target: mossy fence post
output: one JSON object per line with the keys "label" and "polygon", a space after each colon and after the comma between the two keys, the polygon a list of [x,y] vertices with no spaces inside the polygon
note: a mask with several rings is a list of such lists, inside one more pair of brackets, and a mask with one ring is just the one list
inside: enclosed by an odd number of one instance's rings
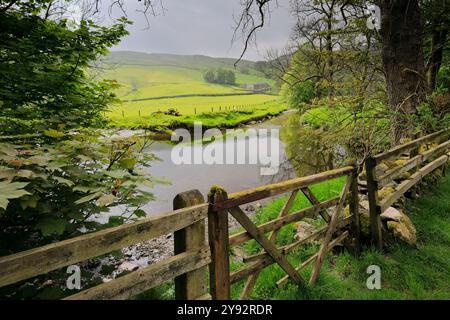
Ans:
{"label": "mossy fence post", "polygon": [[[175,278],[175,298],[178,300],[194,300],[207,294],[207,266],[184,274]],[[203,219],[183,229],[179,230],[174,233],[174,255],[188,251],[195,250],[204,247],[206,242],[205,225],[205,220]],[[177,194],[173,201],[173,209],[175,210],[200,204],[205,203],[203,195],[197,190],[191,190]]]}
{"label": "mossy fence post", "polygon": [[372,242],[378,249],[382,250],[383,246],[382,234],[381,217],[381,209],[379,205],[378,192],[378,184],[376,176],[376,167],[377,161],[372,157],[367,157],[365,164],[367,180],[367,185],[369,205],[369,216]]}
{"label": "mossy fence post", "polygon": [[350,188],[350,192],[349,199],[350,197],[349,210],[352,217],[352,231],[354,239],[354,250],[356,255],[359,256],[360,252],[360,237],[361,231],[359,207],[359,200],[358,179],[359,169],[358,162],[355,160],[353,164],[354,168],[351,178],[352,180]]}
{"label": "mossy fence post", "polygon": [[230,300],[230,278],[229,255],[229,241],[228,218],[228,212],[225,210],[216,210],[216,205],[221,202],[225,201],[228,197],[226,191],[220,187],[216,186],[213,186],[208,195],[208,201],[209,205],[208,214],[208,233],[211,252],[210,275],[210,289],[212,300]]}

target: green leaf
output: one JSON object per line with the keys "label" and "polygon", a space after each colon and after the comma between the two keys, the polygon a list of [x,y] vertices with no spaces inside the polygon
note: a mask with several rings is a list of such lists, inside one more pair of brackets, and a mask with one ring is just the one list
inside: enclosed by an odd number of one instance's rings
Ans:
{"label": "green leaf", "polygon": [[135,216],[140,217],[146,217],[146,212],[144,210],[140,209],[138,211],[137,209],[134,213]]}
{"label": "green leaf", "polygon": [[98,204],[100,207],[104,207],[114,202],[117,198],[113,195],[109,194],[110,195],[105,195],[101,196],[98,200]]}
{"label": "green leaf", "polygon": [[73,191],[79,191],[85,193],[89,192],[89,191],[93,188],[89,186],[78,185],[72,188]]}
{"label": "green leaf", "polygon": [[62,184],[64,184],[70,187],[74,185],[74,182],[70,180],[60,177],[56,177],[58,176],[54,177],[53,178],[53,179]]}
{"label": "green leaf", "polygon": [[36,224],[36,228],[39,229],[44,236],[48,236],[52,234],[61,234],[64,232],[67,221],[63,219],[59,218],[47,217],[42,219]]}
{"label": "green leaf", "polygon": [[120,166],[123,168],[128,169],[132,169],[134,168],[136,164],[136,160],[132,158],[124,158],[120,160]]}
{"label": "green leaf", "polygon": [[111,177],[118,179],[125,178],[123,177],[128,176],[130,175],[126,172],[122,170],[113,170],[111,171],[106,171],[105,174]]}
{"label": "green leaf", "polygon": [[75,200],[75,204],[81,204],[92,200],[98,198],[102,195],[102,192],[96,192],[84,197],[83,197],[76,201]]}
{"label": "green leaf", "polygon": [[109,226],[112,227],[116,226],[121,225],[124,223],[125,218],[120,216],[110,216],[108,222]]}
{"label": "green leaf", "polygon": [[0,152],[1,152],[11,157],[13,157],[17,156],[18,152],[12,145],[1,143],[0,146]]}
{"label": "green leaf", "polygon": [[6,209],[8,205],[9,201],[8,199],[14,199],[19,198],[25,195],[31,194],[27,191],[23,189],[28,183],[14,182],[12,183],[4,181],[0,181],[0,208]]}
{"label": "green leaf", "polygon": [[66,135],[62,132],[56,130],[50,129],[52,130],[48,130],[44,131],[44,135],[48,137],[55,138],[61,138],[65,136]]}
{"label": "green leaf", "polygon": [[30,196],[24,197],[20,200],[20,204],[23,210],[24,210],[27,208],[36,208],[38,203],[39,197],[40,196],[35,195]]}
{"label": "green leaf", "polygon": [[12,168],[4,167],[0,167],[0,179],[12,179],[15,177],[30,178],[33,174],[33,172],[29,170],[17,170]]}
{"label": "green leaf", "polygon": [[50,162],[51,158],[52,157],[40,156],[33,156],[26,160],[31,164],[36,164],[40,166],[45,166]]}

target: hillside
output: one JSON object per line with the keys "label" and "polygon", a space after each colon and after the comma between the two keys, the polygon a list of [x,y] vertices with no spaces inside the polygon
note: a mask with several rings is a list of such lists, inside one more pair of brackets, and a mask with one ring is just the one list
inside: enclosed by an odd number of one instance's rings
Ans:
{"label": "hillside", "polygon": [[[200,55],[182,55],[172,54],[148,53],[129,51],[112,51],[104,61],[110,64],[131,65],[154,66],[170,66],[185,67],[191,69],[196,69],[203,70],[206,68],[234,68],[233,64],[236,60],[232,58],[217,58]],[[242,60],[239,64],[237,68],[241,68],[246,67],[251,69],[255,69],[255,62],[246,60]]]}
{"label": "hillside", "polygon": [[[264,77],[255,67],[255,62],[243,60],[236,69],[233,65],[236,59],[224,58],[215,58],[198,55],[151,54],[136,52],[124,51],[122,52],[113,52],[102,61],[102,77],[107,79],[116,80],[120,86],[116,93],[123,102],[119,104],[111,106],[108,116],[115,125],[122,127],[147,127],[164,125],[171,126],[171,123],[190,122],[207,114],[207,119],[213,119],[212,123],[219,125],[235,125],[241,122],[261,117],[265,115],[278,113],[286,107],[278,101],[278,96],[273,93],[267,94],[255,94],[251,91],[242,90],[241,85],[262,82],[268,83],[274,88],[275,82]],[[224,85],[207,83],[202,76],[206,70],[219,68],[234,70],[236,77],[236,85]],[[180,116],[173,118],[163,115],[155,116],[154,112],[165,111],[170,109],[176,109]],[[228,113],[241,113],[227,116]]]}
{"label": "hillside", "polygon": [[[117,80],[121,86],[117,93],[122,100],[132,100],[183,95],[216,94],[245,93],[239,86],[246,83],[267,82],[274,86],[274,82],[263,77],[255,68],[255,63],[250,61],[243,61],[235,70],[233,65],[235,59],[223,58],[215,58],[197,55],[190,56],[167,54],[151,54],[126,51],[122,52],[113,52],[104,60],[106,72],[102,76],[106,78]],[[223,68],[235,71],[237,86],[228,86],[206,83],[203,79],[203,74],[207,69]],[[240,73],[244,68],[248,74]]]}

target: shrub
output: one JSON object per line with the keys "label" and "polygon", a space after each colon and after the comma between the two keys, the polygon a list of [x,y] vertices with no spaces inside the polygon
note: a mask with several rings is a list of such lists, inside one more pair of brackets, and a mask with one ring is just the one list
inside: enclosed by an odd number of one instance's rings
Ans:
{"label": "shrub", "polygon": [[[142,189],[142,186],[153,186],[156,181],[142,170],[155,159],[153,155],[143,152],[149,142],[146,138],[120,138],[94,131],[64,133],[53,130],[45,131],[45,137],[31,144],[16,145],[11,143],[0,143],[0,226],[0,236],[4,245],[2,249],[10,252],[58,239],[65,238],[79,234],[81,230],[95,230],[103,227],[121,224],[130,219],[134,219],[146,215],[140,207],[154,198],[151,193]],[[108,223],[103,225],[93,220],[93,217],[110,211],[110,207],[119,207],[121,214],[111,216]],[[18,237],[24,241],[16,241]],[[20,244],[22,248],[14,247]]]}

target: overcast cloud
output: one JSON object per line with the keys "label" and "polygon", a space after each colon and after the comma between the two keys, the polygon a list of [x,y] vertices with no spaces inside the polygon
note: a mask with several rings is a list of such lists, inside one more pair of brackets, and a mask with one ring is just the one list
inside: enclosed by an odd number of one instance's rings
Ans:
{"label": "overcast cloud", "polygon": [[[243,44],[241,40],[231,43],[234,29],[233,14],[238,15],[242,9],[239,0],[163,0],[165,12],[155,17],[149,16],[149,29],[146,20],[142,13],[136,12],[140,7],[136,0],[129,0],[127,4],[127,13],[129,18],[134,21],[134,25],[129,27],[130,35],[123,39],[121,44],[113,48],[113,50],[129,50],[153,53],[200,54],[218,57],[238,57],[243,49]],[[288,1],[280,1],[280,7],[274,8],[269,21],[265,27],[257,33],[257,48],[253,45],[249,48],[244,58],[251,60],[261,60],[268,49],[281,49],[286,46],[294,20],[288,12]],[[115,10],[112,16],[117,16],[119,10]]]}

